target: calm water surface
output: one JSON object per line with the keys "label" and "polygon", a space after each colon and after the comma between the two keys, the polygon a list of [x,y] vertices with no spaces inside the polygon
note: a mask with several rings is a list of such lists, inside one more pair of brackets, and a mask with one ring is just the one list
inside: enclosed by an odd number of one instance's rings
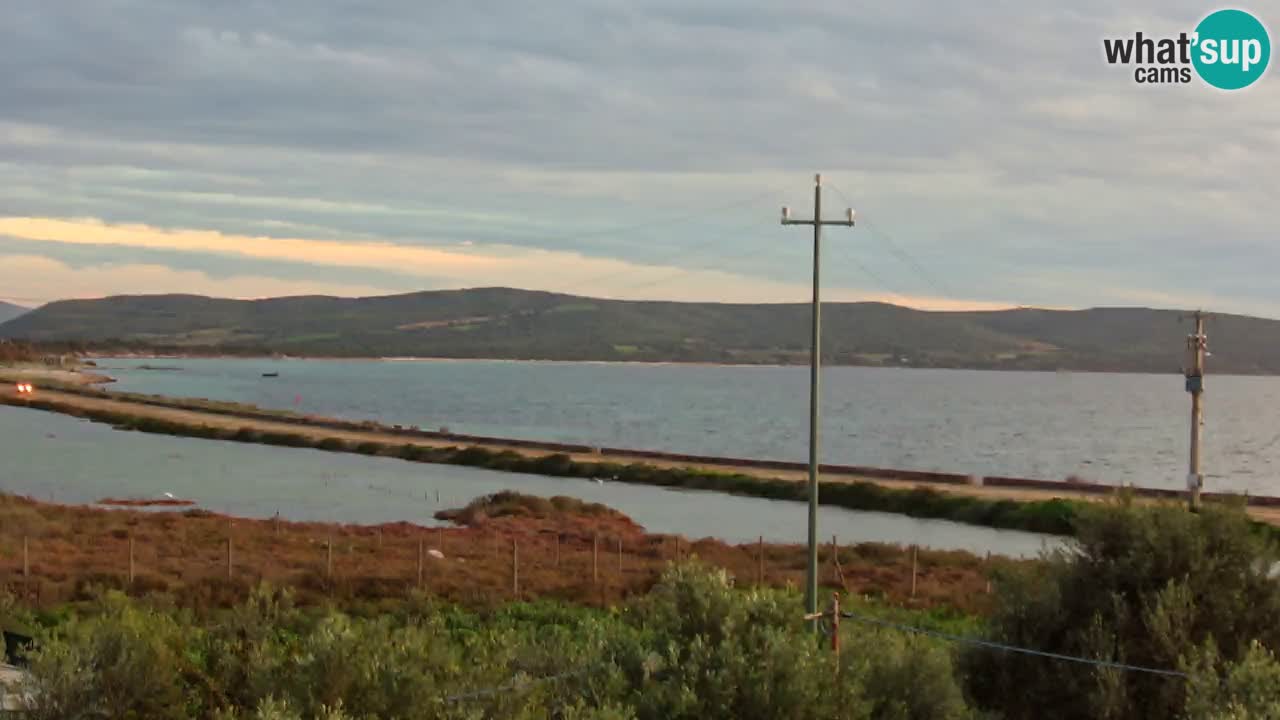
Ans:
{"label": "calm water surface", "polygon": [[[264,406],[488,435],[758,458],[805,460],[807,451],[807,368],[475,361],[155,360],[102,360],[122,390],[251,402]],[[1189,404],[1180,375],[996,372],[835,367],[824,370],[824,462],[1061,480],[1073,475],[1104,483],[1182,488],[1185,484]],[[1274,472],[1280,467],[1280,377],[1208,377],[1206,388],[1204,465],[1209,488],[1280,495]],[[180,367],[177,371],[140,370],[144,364]],[[263,372],[279,372],[278,378],[262,378]]]}
{"label": "calm water surface", "polygon": [[[652,532],[748,542],[760,535],[773,542],[804,542],[806,505],[652,487],[505,473],[443,465],[416,464],[393,459],[115,431],[108,426],[38,411],[0,407],[0,491],[68,503],[92,503],[108,496],[157,497],[166,491],[212,510],[250,517],[269,517],[278,512],[287,519],[370,523],[405,521],[434,526],[433,513],[444,507],[458,507],[479,496],[507,489],[543,496],[566,495],[609,505],[632,517]],[[1049,539],[1034,534],[993,530],[947,522],[914,520],[902,516],[824,508],[820,519],[822,536],[838,535],[842,542],[878,541],[1014,555],[1035,555]]]}

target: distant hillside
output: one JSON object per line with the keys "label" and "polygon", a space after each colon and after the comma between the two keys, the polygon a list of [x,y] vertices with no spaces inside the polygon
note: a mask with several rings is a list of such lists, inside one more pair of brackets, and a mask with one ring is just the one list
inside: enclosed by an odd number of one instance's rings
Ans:
{"label": "distant hillside", "polygon": [[29,309],[21,306],[0,301],[0,324],[13,319],[29,311]]}
{"label": "distant hillside", "polygon": [[[595,360],[688,361],[755,363],[800,363],[807,359],[809,312],[808,304],[731,304],[621,301],[500,288],[487,288],[353,299],[314,296],[245,301],[182,295],[128,296],[51,303],[0,326],[0,337],[88,345],[103,349],[147,349],[196,353],[276,353],[325,356],[412,356]],[[979,312],[927,312],[878,303],[832,303],[824,305],[824,358],[842,364],[948,367],[1178,372],[1189,323],[1180,321],[1178,311],[1125,308],[1055,311],[1031,309]],[[1280,321],[1215,314],[1209,322],[1212,372],[1280,374]]]}

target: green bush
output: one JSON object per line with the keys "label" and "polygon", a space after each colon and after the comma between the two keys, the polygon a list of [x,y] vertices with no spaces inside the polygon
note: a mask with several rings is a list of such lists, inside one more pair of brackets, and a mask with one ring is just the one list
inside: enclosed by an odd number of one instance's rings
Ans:
{"label": "green bush", "polygon": [[95,717],[177,719],[195,716],[200,709],[183,670],[188,665],[186,651],[197,643],[197,632],[169,614],[143,609],[116,592],[103,597],[100,614],[71,620],[43,639],[31,662],[32,685],[22,689],[37,700],[24,716],[35,720]]}
{"label": "green bush", "polygon": [[793,592],[737,591],[724,573],[686,564],[669,569],[648,597],[622,610],[599,611],[548,602],[508,605],[482,616],[418,597],[393,612],[356,615],[296,608],[287,594],[260,588],[238,607],[203,619],[111,594],[43,633],[31,663],[34,718],[328,718],[457,718],[621,720],[765,718],[972,718],[959,692],[947,651],[924,641],[873,632],[847,633],[839,674],[832,653],[803,628],[799,599]]}
{"label": "green bush", "polygon": [[[997,584],[996,609],[990,621],[990,636],[995,641],[1039,650],[1155,668],[1178,670],[1186,668],[1193,655],[1210,646],[1226,665],[1244,661],[1255,641],[1267,648],[1280,647],[1280,585],[1268,575],[1277,555],[1265,537],[1255,532],[1241,508],[1211,506],[1196,515],[1174,505],[1138,505],[1124,499],[1077,518],[1077,539],[1070,548],[1053,553],[1045,563],[1007,575]],[[981,705],[1000,711],[1011,720],[1042,717],[1047,707],[1060,718],[1170,718],[1180,716],[1188,699],[1184,679],[1009,655],[993,650],[976,650],[966,657],[968,688]]]}

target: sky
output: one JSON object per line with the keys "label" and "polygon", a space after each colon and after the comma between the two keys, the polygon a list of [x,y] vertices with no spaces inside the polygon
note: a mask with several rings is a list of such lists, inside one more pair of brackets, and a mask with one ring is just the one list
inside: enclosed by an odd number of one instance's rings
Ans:
{"label": "sky", "polygon": [[[810,228],[780,226],[780,206],[811,215],[814,172],[823,172],[825,216],[856,208],[858,225],[824,230],[822,275],[826,299],[878,300],[929,308],[1146,306],[1192,308],[1280,317],[1280,248],[1272,219],[1280,173],[1280,79],[1273,70],[1247,90],[1227,93],[1200,84],[1145,86],[1103,60],[1103,38],[1187,32],[1215,6],[1180,0],[1099,1],[1006,0],[963,3],[796,0],[555,0],[539,3],[486,0],[227,0],[62,0],[6,4],[0,35],[0,297],[29,306],[66,297],[179,292],[243,298],[298,294],[369,295],[460,287],[509,286],[618,298],[797,303],[809,300],[812,240]],[[1245,5],[1265,22],[1280,23],[1280,0]]]}

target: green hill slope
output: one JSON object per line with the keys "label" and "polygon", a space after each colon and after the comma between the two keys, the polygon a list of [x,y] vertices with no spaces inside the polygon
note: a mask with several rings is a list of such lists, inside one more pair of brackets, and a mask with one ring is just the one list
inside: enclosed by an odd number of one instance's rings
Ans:
{"label": "green hill slope", "polygon": [[[88,343],[101,347],[141,347],[192,352],[273,353],[330,356],[415,356],[547,359],[803,363],[807,357],[810,308],[805,304],[738,304],[617,301],[499,287],[364,298],[294,297],[247,301],[180,295],[126,296],[52,303],[1,325],[0,336],[44,342]],[[1177,372],[1188,324],[1174,311],[1133,308],[1101,308],[1079,311],[1017,310],[982,312],[928,312],[878,303],[831,303],[824,306],[824,357],[835,363],[1019,369],[1062,369]],[[1210,324],[1214,372],[1280,373],[1280,322],[1241,316],[1214,316]]]}
{"label": "green hill slope", "polygon": [[28,308],[13,304],[0,301],[0,324],[28,312]]}

